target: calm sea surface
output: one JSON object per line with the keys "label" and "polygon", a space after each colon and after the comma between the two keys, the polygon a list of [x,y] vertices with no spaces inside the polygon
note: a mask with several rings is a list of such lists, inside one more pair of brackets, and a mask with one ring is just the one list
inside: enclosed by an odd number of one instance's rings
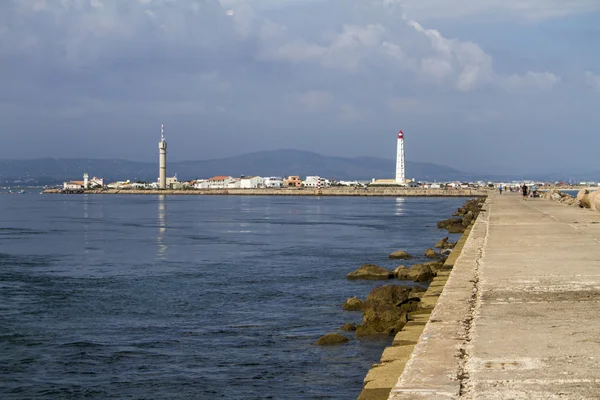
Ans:
{"label": "calm sea surface", "polygon": [[466,200],[447,198],[303,198],[299,197],[44,195],[34,194],[0,196],[0,399],[72,399],[87,398],[170,399],[356,399],[369,366],[377,361],[389,340],[355,340],[338,347],[318,347],[311,344],[322,335],[334,331],[345,322],[360,322],[361,314],[340,309],[347,296],[365,297],[379,282],[346,281],[345,275],[367,262],[393,268],[399,264],[386,258],[390,252],[401,248],[418,255],[446,234],[434,226],[438,220],[447,217]]}

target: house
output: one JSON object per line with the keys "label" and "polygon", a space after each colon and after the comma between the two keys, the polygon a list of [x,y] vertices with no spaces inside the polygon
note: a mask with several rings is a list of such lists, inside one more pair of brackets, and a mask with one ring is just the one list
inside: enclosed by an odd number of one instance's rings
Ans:
{"label": "house", "polygon": [[227,183],[226,188],[231,189],[236,189],[241,187],[240,178],[233,178],[233,180]]}
{"label": "house", "polygon": [[285,187],[302,187],[303,183],[299,176],[288,176],[283,182]]}
{"label": "house", "polygon": [[257,188],[264,187],[265,183],[265,179],[261,177],[257,176],[254,176],[250,177],[242,177],[240,180],[240,188],[245,189],[253,189]]}
{"label": "house", "polygon": [[[104,187],[104,179],[102,178],[92,177],[94,178],[89,179],[86,185],[84,186],[87,188],[93,189],[94,188],[100,188]],[[85,178],[84,181],[85,183]]]}
{"label": "house", "polygon": [[322,178],[318,176],[307,176],[303,183],[305,187],[308,187],[315,188],[319,186],[323,188],[323,187],[327,187],[331,186],[331,182],[327,179]]}
{"label": "house", "polygon": [[197,179],[193,185],[194,189],[208,189],[209,187],[209,181],[205,179]]}
{"label": "house", "polygon": [[129,180],[127,181],[119,181],[111,183],[110,183],[106,186],[111,189],[118,189],[129,188],[130,186],[130,182]]}
{"label": "house", "polygon": [[235,182],[234,178],[230,176],[216,176],[214,177],[209,179],[208,182],[208,187],[211,189],[223,189],[227,188],[229,184]]}
{"label": "house", "polygon": [[268,188],[279,188],[283,187],[283,179],[280,177],[265,177],[264,182],[264,186]]}
{"label": "house", "polygon": [[104,179],[94,177],[90,180],[87,172],[83,174],[83,181],[71,181],[63,183],[63,190],[69,190],[88,189],[93,188],[104,187]]}
{"label": "house", "polygon": [[64,182],[63,185],[63,190],[80,190],[84,188],[84,181],[70,181],[68,182]]}

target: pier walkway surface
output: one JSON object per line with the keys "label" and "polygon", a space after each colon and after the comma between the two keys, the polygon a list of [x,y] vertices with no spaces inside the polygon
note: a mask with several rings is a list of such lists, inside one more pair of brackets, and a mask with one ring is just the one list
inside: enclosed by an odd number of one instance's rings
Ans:
{"label": "pier walkway surface", "polygon": [[515,194],[493,194],[488,199],[469,236],[430,318],[398,382],[389,395],[389,400],[426,399],[600,399],[600,213],[569,206],[544,199],[523,199]]}

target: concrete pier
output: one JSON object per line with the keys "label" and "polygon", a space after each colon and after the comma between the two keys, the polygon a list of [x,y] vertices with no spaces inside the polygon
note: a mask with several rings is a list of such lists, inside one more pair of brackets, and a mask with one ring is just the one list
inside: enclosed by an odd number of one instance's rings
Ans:
{"label": "concrete pier", "polygon": [[399,379],[389,394],[390,400],[425,399],[600,399],[600,213],[590,211],[542,199],[523,199],[515,194],[492,194],[487,200],[483,211],[475,223],[432,313]]}

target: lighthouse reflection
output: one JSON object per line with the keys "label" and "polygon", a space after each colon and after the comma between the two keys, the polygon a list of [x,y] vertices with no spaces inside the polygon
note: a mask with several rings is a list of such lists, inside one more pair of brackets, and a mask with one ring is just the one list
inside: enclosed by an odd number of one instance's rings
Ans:
{"label": "lighthouse reflection", "polygon": [[166,215],[166,195],[158,195],[158,224],[157,247],[157,258],[164,261],[168,248],[168,246],[165,241],[165,237],[167,228]]}
{"label": "lighthouse reflection", "polygon": [[395,215],[397,216],[401,216],[405,214],[405,198],[403,197],[396,197],[395,202]]}
{"label": "lighthouse reflection", "polygon": [[83,223],[84,231],[84,253],[89,253],[89,196],[88,194],[84,194],[83,201],[83,209],[84,225]]}

